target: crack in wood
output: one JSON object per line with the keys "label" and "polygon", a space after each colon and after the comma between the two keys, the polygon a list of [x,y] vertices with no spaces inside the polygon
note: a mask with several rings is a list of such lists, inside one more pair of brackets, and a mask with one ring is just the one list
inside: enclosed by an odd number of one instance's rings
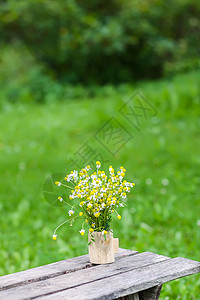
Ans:
{"label": "crack in wood", "polygon": [[8,285],[4,287],[0,287],[0,291],[4,291],[13,288],[36,282],[45,281],[43,280],[48,280],[48,279],[60,276],[70,273],[74,272],[87,268],[91,267],[95,267],[95,265],[90,264],[88,264],[86,266],[78,268],[79,267],[70,270],[68,271],[63,271],[46,275],[47,276],[43,276],[36,278],[31,279],[26,281],[26,280],[19,283]]}
{"label": "crack in wood", "polygon": [[[0,291],[4,291],[12,288],[19,287],[24,285],[42,281],[46,280],[60,276],[70,273],[96,266],[97,265],[93,264],[87,262],[86,264],[79,267],[73,268],[69,270],[66,270],[46,275],[36,277],[36,278],[29,279],[27,280],[23,280],[20,282],[18,282],[6,285],[7,286],[0,286]],[[119,250],[119,254],[116,255],[116,261],[125,257],[128,257],[139,254],[139,252],[137,251],[120,248]],[[20,273],[27,272],[25,271],[21,271],[23,272],[18,272]],[[10,274],[9,275],[5,275],[5,276],[9,276]],[[35,269],[31,269],[29,270],[33,270]],[[126,254],[121,254],[124,253]]]}
{"label": "crack in wood", "polygon": [[[107,276],[94,280],[91,280],[84,283],[75,285],[67,288],[61,289],[47,293],[36,296],[27,299],[33,300],[31,299],[36,299],[42,296],[44,297],[47,296],[71,289],[86,285],[90,283],[98,282],[98,281],[106,279],[126,273],[131,271],[140,269],[142,267],[138,267],[136,268],[132,268],[125,271],[119,272],[119,273]],[[162,261],[157,262],[144,265],[146,266],[144,267],[150,267],[150,266],[158,264],[163,262],[164,261],[171,260],[171,258],[166,257],[166,259]],[[160,285],[160,282],[159,283]]]}

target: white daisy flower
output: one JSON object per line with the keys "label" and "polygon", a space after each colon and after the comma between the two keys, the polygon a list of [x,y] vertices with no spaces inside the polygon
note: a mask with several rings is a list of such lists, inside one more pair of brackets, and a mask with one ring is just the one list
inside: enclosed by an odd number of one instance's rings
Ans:
{"label": "white daisy flower", "polygon": [[68,212],[69,216],[73,215],[74,213],[74,211],[73,210],[69,210]]}
{"label": "white daisy flower", "polygon": [[56,240],[57,239],[57,235],[53,234],[52,238],[54,239],[52,240]]}
{"label": "white daisy flower", "polygon": [[83,229],[82,229],[79,231],[82,236],[85,234],[85,230]]}
{"label": "white daisy flower", "polygon": [[102,233],[102,235],[106,235],[108,232],[105,230],[103,230]]}
{"label": "white daisy flower", "polygon": [[125,193],[122,193],[122,198],[125,199],[127,198],[127,194],[126,196]]}

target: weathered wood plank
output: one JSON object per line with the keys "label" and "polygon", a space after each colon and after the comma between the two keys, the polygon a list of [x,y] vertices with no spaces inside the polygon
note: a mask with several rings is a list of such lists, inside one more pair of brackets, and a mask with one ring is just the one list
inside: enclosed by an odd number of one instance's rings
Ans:
{"label": "weathered wood plank", "polygon": [[122,297],[116,299],[118,300],[140,300],[139,295],[137,292],[136,294],[129,295]]}
{"label": "weathered wood plank", "polygon": [[135,294],[133,294],[126,296],[118,298],[116,299],[119,300],[136,300],[134,299],[141,300],[158,300],[159,298],[162,287],[162,285],[158,285],[158,286],[145,290]]}
{"label": "weathered wood plank", "polygon": [[[77,257],[57,262],[43,266],[12,274],[7,275],[0,277],[0,291],[11,288],[17,286],[39,281],[44,280],[48,278],[52,278],[64,274],[92,266],[89,261],[89,255],[84,255]],[[116,261],[121,258],[127,256],[138,254],[138,251],[129,250],[120,248],[118,253],[115,257]]]}
{"label": "weathered wood plank", "polygon": [[158,300],[160,296],[160,293],[162,288],[162,284],[159,284],[159,285],[135,294],[130,295],[118,298],[116,299],[119,300],[134,300],[136,299],[141,300]]}
{"label": "weathered wood plank", "polygon": [[[68,299],[79,300],[90,300],[105,299],[103,300],[114,299],[124,296],[133,294],[151,287],[182,277],[196,273],[200,273],[200,263],[186,259],[182,258],[171,259],[162,261],[155,264],[149,265],[142,268],[137,268],[131,271],[126,272],[122,272],[119,274],[85,284],[72,288],[63,290],[63,291],[39,297],[40,300],[51,300],[55,299],[64,300]],[[137,257],[140,255],[138,253]]]}
{"label": "weathered wood plank", "polygon": [[139,299],[142,300],[158,300],[159,298],[162,287],[162,284],[161,284],[157,286],[143,291],[139,293]]}
{"label": "weathered wood plank", "polygon": [[[0,294],[0,298],[3,297],[7,300],[11,299],[20,300],[25,299],[24,296],[25,294],[27,298],[33,299],[42,295],[53,293],[67,289],[75,288],[81,285],[96,281],[98,285],[99,280],[103,279],[108,278],[108,282],[112,276],[126,272],[133,269],[139,269],[150,264],[154,264],[156,263],[170,258],[164,256],[149,252],[145,252],[140,254],[129,256],[122,257],[122,258],[115,261],[115,263],[111,264],[93,266],[92,268],[83,269],[75,272],[59,276],[45,280],[18,287],[3,291]],[[115,279],[118,280],[118,278]]]}

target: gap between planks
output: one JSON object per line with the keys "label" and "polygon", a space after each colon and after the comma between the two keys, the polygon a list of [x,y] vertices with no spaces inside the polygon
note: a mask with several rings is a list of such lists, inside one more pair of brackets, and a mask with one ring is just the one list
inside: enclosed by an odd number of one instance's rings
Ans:
{"label": "gap between planks", "polygon": [[113,264],[99,265],[95,266],[91,269],[80,270],[76,272],[63,275],[56,278],[50,278],[44,282],[42,281],[33,283],[30,285],[26,285],[14,288],[1,293],[0,294],[2,296],[6,299],[12,299],[15,295],[15,299],[18,300],[24,299],[24,295],[26,295],[28,299],[34,299],[38,298],[42,296],[54,294],[69,289],[77,288],[87,284],[93,283],[97,282],[101,280],[110,280],[114,276],[118,276],[127,272],[134,270],[139,272],[141,268],[157,264],[161,261],[166,260],[172,260],[165,256],[164,256],[149,252],[145,252],[140,254],[131,256],[127,256],[117,261]]}
{"label": "gap between planks", "polygon": [[[96,266],[90,263],[89,258],[89,254],[69,259],[42,266],[16,273],[7,275],[0,277],[0,291],[2,291],[16,287],[21,286],[35,282],[46,280],[74,272],[84,269],[89,268]],[[139,252],[137,251],[119,248],[119,253],[115,255],[115,260],[117,261],[122,258],[138,254]],[[59,267],[61,270],[58,271]]]}
{"label": "gap between planks", "polygon": [[158,263],[147,266],[142,267],[140,271],[133,269],[135,270],[130,271],[110,277],[108,281],[106,277],[98,281],[98,285],[94,282],[82,285],[76,288],[66,289],[60,292],[52,293],[48,295],[41,295],[37,297],[29,298],[30,299],[51,300],[55,299],[64,300],[68,299],[81,300],[91,300],[102,299],[106,300],[115,299],[128,295],[134,294],[145,290],[160,284],[179,278],[197,273],[200,273],[200,263],[198,262],[189,260],[184,258],[179,257],[172,259],[164,260]]}

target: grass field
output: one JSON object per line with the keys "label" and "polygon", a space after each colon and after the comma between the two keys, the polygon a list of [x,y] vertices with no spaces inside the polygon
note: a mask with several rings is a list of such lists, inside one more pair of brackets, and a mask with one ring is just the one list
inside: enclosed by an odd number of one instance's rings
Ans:
{"label": "grass field", "polygon": [[[19,103],[11,104],[5,101],[1,102],[0,162],[1,170],[0,193],[1,200],[0,205],[1,246],[0,251],[0,275],[20,271],[60,260],[87,253],[87,236],[81,237],[79,231],[81,224],[78,220],[73,227],[63,226],[58,232],[57,242],[52,240],[53,229],[67,217],[66,207],[53,207],[42,197],[43,185],[47,177],[51,174],[69,171],[69,155],[76,155],[77,150],[87,141],[101,152],[108,161],[116,168],[122,165],[127,169],[127,179],[135,181],[136,185],[127,202],[128,207],[121,210],[122,220],[114,219],[112,228],[116,237],[120,238],[120,247],[144,251],[151,251],[172,257],[181,256],[200,261],[200,198],[199,194],[200,174],[200,140],[199,136],[200,120],[200,75],[197,71],[187,74],[178,76],[168,81],[146,82],[135,85],[122,85],[115,88],[110,86],[104,87],[95,93],[90,93],[86,96],[71,100],[70,96],[48,104]],[[114,157],[95,140],[94,133],[111,117],[116,119],[134,136]],[[136,91],[140,91],[148,102],[156,108],[156,117],[141,117],[139,131],[119,113],[119,109]],[[164,285],[160,299],[198,300],[199,298],[200,275],[195,275]]]}

